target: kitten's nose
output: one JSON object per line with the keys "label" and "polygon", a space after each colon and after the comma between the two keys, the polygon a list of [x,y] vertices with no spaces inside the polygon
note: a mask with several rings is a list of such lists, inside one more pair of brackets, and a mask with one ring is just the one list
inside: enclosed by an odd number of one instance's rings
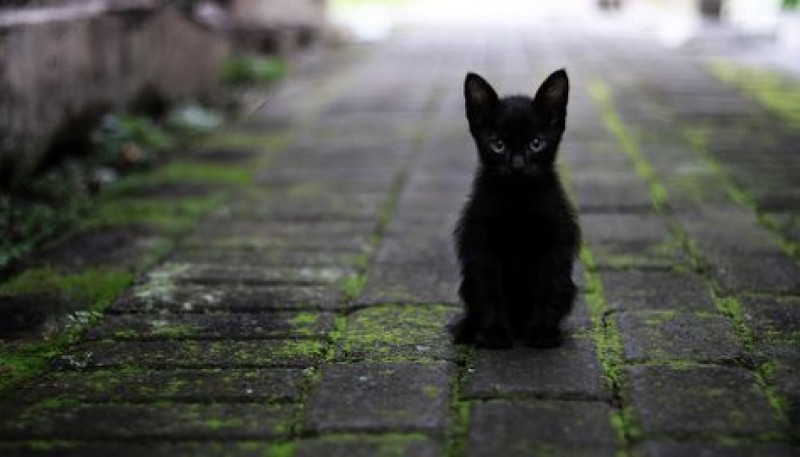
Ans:
{"label": "kitten's nose", "polygon": [[512,168],[518,170],[524,168],[525,164],[525,160],[523,156],[521,155],[513,155],[512,157],[511,164]]}

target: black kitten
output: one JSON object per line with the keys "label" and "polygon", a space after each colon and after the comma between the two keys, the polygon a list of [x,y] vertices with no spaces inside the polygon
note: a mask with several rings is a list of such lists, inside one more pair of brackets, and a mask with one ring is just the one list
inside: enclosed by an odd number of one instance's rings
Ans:
{"label": "black kitten", "polygon": [[579,248],[580,236],[574,213],[554,169],[555,157],[565,126],[569,85],[566,72],[560,69],[548,77],[532,99],[524,96],[499,97],[484,79],[471,72],[465,79],[466,115],[480,158],[470,198],[465,206],[455,231],[455,237],[462,278],[459,293],[465,305],[465,315],[451,329],[456,343],[470,343],[489,348],[507,348],[517,339],[530,346],[543,348],[558,346],[561,342],[560,322],[570,311],[577,290],[571,278],[573,261]]}

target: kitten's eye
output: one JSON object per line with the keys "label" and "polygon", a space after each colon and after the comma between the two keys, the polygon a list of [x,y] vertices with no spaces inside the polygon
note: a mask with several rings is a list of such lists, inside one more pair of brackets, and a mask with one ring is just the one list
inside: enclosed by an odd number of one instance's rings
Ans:
{"label": "kitten's eye", "polygon": [[501,139],[494,137],[490,139],[489,144],[490,149],[495,153],[500,154],[504,152],[506,147],[504,143]]}
{"label": "kitten's eye", "polygon": [[533,139],[529,142],[528,147],[532,152],[537,152],[541,151],[544,147],[546,142],[542,139],[537,137]]}

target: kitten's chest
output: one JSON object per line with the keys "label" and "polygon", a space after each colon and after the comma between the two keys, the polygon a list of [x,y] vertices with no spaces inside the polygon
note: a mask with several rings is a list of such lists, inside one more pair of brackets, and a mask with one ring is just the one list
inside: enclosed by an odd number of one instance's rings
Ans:
{"label": "kitten's chest", "polygon": [[489,218],[487,225],[490,244],[501,250],[510,254],[521,252],[527,253],[532,250],[539,250],[553,244],[555,240],[555,221],[551,218],[526,208],[516,208],[512,210],[498,213]]}

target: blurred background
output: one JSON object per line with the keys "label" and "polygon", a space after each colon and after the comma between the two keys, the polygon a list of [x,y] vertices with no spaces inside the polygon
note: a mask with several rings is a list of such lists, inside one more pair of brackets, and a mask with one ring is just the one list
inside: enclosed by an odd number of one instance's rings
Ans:
{"label": "blurred background", "polygon": [[151,166],[194,135],[215,129],[226,120],[263,102],[263,96],[247,96],[291,75],[298,63],[331,47],[347,45],[369,46],[417,24],[429,27],[493,26],[533,27],[562,22],[587,27],[647,34],[694,57],[709,59],[723,56],[745,65],[768,68],[793,75],[800,74],[800,13],[797,0],[499,0],[480,0],[0,0],[0,236],[0,269],[8,266],[83,214],[101,188],[133,171]]}

